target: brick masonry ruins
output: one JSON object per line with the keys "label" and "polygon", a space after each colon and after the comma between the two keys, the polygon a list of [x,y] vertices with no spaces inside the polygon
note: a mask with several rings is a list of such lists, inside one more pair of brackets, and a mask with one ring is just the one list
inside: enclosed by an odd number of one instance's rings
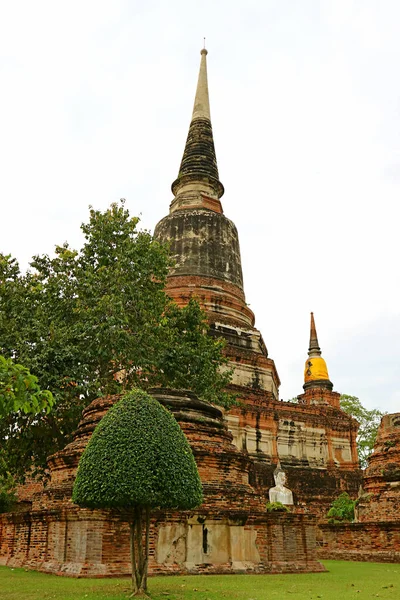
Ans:
{"label": "brick masonry ruins", "polygon": [[363,486],[360,492],[356,514],[358,522],[341,525],[322,525],[324,540],[321,555],[326,558],[391,562],[400,562],[400,412],[383,416],[379,429],[376,443],[363,479]]}
{"label": "brick masonry ruins", "polygon": [[[188,394],[165,390],[153,390],[155,396],[172,410],[192,445],[205,491],[205,503],[192,513],[157,513],[153,520],[150,567],[151,573],[190,572],[267,572],[315,571],[323,569],[315,557],[316,516],[324,515],[333,498],[344,490],[356,497],[361,480],[356,447],[357,422],[340,410],[338,393],[334,391],[318,342],[314,319],[312,314],[309,350],[305,368],[304,393],[299,395],[297,403],[279,401],[279,376],[260,333],[255,327],[255,318],[245,301],[238,234],[235,226],[223,213],[221,200],[224,190],[219,178],[210,117],[207,79],[206,50],[202,50],[200,71],[192,119],[178,177],[172,185],[173,197],[169,214],[155,227],[155,238],[169,243],[175,264],[168,277],[167,292],[178,304],[184,305],[193,294],[198,298],[208,313],[212,335],[226,338],[226,353],[233,368],[232,388],[242,403],[226,414]],[[73,440],[65,449],[49,458],[50,482],[45,490],[28,486],[21,489],[18,511],[0,516],[0,563],[75,576],[103,576],[129,573],[130,568],[127,515],[103,511],[82,510],[71,503],[71,492],[79,458],[95,426],[116,398],[100,398],[86,408]],[[294,507],[291,513],[268,514],[265,509],[269,488],[274,486],[273,472],[279,461],[287,476],[287,486],[293,491]]]}
{"label": "brick masonry ruins", "polygon": [[[188,393],[157,389],[152,392],[157,399],[172,410],[192,446],[204,488],[204,504],[194,512],[167,513],[163,512],[155,513],[152,522],[149,569],[151,573],[218,572],[257,572],[261,573],[319,571],[324,569],[316,559],[315,544],[315,517],[311,515],[289,514],[269,515],[265,509],[265,500],[249,483],[250,458],[234,446],[220,410]],[[49,461],[51,476],[50,483],[45,490],[22,490],[20,498],[28,503],[28,510],[24,510],[22,502],[20,512],[3,515],[0,521],[0,564],[26,567],[69,576],[110,576],[130,573],[129,530],[126,514],[109,511],[84,510],[71,503],[72,488],[79,459],[94,427],[117,398],[105,397],[95,401],[85,410],[74,439],[65,449],[52,456]]]}

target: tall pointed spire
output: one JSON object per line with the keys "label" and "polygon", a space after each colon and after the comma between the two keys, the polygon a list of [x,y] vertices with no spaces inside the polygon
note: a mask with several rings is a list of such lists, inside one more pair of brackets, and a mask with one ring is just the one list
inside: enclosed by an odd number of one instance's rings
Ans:
{"label": "tall pointed spire", "polygon": [[254,388],[255,394],[264,389],[268,398],[277,398],[280,381],[273,361],[269,358],[266,346],[259,331],[254,327],[254,315],[246,301],[243,285],[239,238],[235,224],[223,214],[220,199],[223,193],[223,187],[219,180],[210,115],[207,75],[207,52],[205,48],[201,52],[200,68],[190,127],[178,177],[172,185],[172,190],[175,196],[170,205],[170,213],[155,226],[154,237],[157,241],[167,244],[173,261],[168,277],[166,288],[168,295],[180,306],[185,306],[194,295],[208,314],[212,335],[225,337],[227,341],[227,355],[235,366],[235,385]]}
{"label": "tall pointed spire", "polygon": [[219,212],[223,212],[219,199],[224,194],[224,189],[219,177],[211,124],[206,59],[207,51],[204,47],[201,51],[201,60],[198,81],[191,122],[178,176],[171,186],[175,198],[171,204],[171,211],[184,208],[204,207]]}
{"label": "tall pointed spire", "polygon": [[321,352],[318,341],[315,323],[313,312],[311,312],[310,333],[310,338],[308,354],[311,357],[321,356]]}
{"label": "tall pointed spire", "polygon": [[211,122],[209,99],[206,57],[208,53],[205,48],[201,50],[201,60],[196,93],[192,116],[192,121],[197,118],[202,118],[210,120]]}

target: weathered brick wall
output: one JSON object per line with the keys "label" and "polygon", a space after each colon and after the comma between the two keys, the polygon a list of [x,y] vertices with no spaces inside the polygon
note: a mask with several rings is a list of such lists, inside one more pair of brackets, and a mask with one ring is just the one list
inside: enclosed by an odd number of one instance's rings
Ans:
{"label": "weathered brick wall", "polygon": [[[157,512],[153,515],[150,539],[149,573],[156,574],[253,572],[260,573],[316,572],[325,570],[316,558],[315,520],[313,516],[281,513],[249,515],[244,510],[241,515],[223,512],[209,514],[205,511],[174,513]],[[0,516],[2,531],[2,550],[0,564],[16,567],[31,568],[60,575],[99,577],[130,574],[129,528],[126,514],[101,511],[84,510],[71,507],[72,509],[49,513],[31,512],[24,515],[10,514]]]}
{"label": "weathered brick wall", "polygon": [[349,524],[332,525],[326,524],[320,526],[323,541],[318,555],[323,558],[388,562],[400,562],[400,412],[383,416],[379,429],[373,453],[370,458],[363,482],[363,492],[360,497],[356,510],[358,522]]}
{"label": "weathered brick wall", "polygon": [[400,562],[400,521],[351,523],[336,525],[325,524],[320,526],[323,539],[318,551],[319,558],[324,559],[381,562]]}
{"label": "weathered brick wall", "polygon": [[261,555],[266,563],[271,565],[271,572],[295,572],[299,571],[299,565],[308,564],[312,566],[315,560],[316,535],[315,518],[308,515],[300,515],[277,513],[279,514],[270,514],[266,520],[266,528],[264,525],[259,531],[259,546]]}
{"label": "weathered brick wall", "polygon": [[43,489],[43,484],[41,480],[35,479],[28,476],[25,481],[23,485],[18,486],[18,498],[21,503],[25,502],[29,504],[33,496],[34,495],[41,492]]}

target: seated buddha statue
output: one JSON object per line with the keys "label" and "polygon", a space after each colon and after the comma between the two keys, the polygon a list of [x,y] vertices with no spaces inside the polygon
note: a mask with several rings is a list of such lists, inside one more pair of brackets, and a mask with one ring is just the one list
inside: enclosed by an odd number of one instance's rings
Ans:
{"label": "seated buddha statue", "polygon": [[285,472],[282,470],[279,461],[277,467],[274,472],[274,476],[275,486],[269,489],[269,502],[279,502],[286,505],[293,505],[293,494],[291,490],[285,486],[287,481]]}

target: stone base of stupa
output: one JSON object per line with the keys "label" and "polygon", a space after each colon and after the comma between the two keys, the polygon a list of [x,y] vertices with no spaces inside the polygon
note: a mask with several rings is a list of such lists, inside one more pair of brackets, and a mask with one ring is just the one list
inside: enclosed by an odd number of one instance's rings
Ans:
{"label": "stone base of stupa", "polygon": [[[290,513],[267,513],[264,498],[249,484],[250,458],[234,446],[220,410],[188,393],[157,389],[152,394],[172,411],[191,444],[204,488],[204,502],[197,510],[188,512],[154,512],[152,521],[149,564],[149,574],[218,573],[275,573],[324,571],[316,556],[316,521],[314,516]],[[71,499],[73,484],[79,459],[97,423],[117,398],[109,397],[96,400],[85,410],[73,441],[65,449],[49,458],[50,482],[46,488],[34,491],[30,499],[21,489],[21,503],[18,511],[0,516],[0,564],[15,567],[23,567],[72,577],[106,577],[130,574],[129,514],[125,512],[83,509],[73,504]]]}
{"label": "stone base of stupa", "polygon": [[[316,558],[315,539],[315,519],[307,515],[280,513],[251,516],[244,514],[207,514],[199,511],[195,513],[155,513],[152,521],[149,569],[150,575],[160,574],[233,573],[267,573],[317,572],[325,570]],[[71,577],[105,577],[129,575],[131,570],[129,546],[128,515],[72,508],[68,510],[45,512],[9,513],[0,517],[1,551],[0,564],[12,567],[21,567]]]}

